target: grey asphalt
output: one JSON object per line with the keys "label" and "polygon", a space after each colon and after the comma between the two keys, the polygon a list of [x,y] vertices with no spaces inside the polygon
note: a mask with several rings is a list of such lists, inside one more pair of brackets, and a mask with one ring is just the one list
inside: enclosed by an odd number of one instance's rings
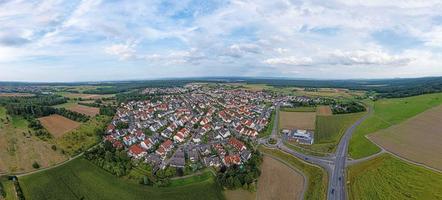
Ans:
{"label": "grey asphalt", "polygon": [[[368,112],[351,126],[347,129],[338,145],[337,150],[334,156],[326,157],[321,157],[306,155],[293,150],[285,146],[281,137],[277,137],[278,116],[277,114],[274,123],[274,127],[272,133],[272,138],[277,138],[277,144],[273,145],[266,142],[261,142],[269,147],[273,148],[277,148],[309,163],[323,167],[327,172],[329,177],[329,181],[327,199],[330,200],[342,200],[347,199],[346,195],[345,182],[345,171],[347,159],[347,154],[349,142],[350,139],[357,126],[358,126],[367,118],[372,114],[372,109],[368,107]],[[279,105],[276,109],[276,113],[279,114]]]}

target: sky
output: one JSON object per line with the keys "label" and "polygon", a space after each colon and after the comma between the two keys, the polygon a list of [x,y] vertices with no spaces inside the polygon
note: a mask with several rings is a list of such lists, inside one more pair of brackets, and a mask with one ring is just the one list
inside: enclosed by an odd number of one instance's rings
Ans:
{"label": "sky", "polygon": [[327,0],[292,1],[288,0],[186,0],[172,1],[138,0],[123,1],[113,0],[56,0],[38,1],[28,0],[16,1],[0,0],[0,81],[67,81],[132,80],[184,77],[232,76],[331,79],[386,78],[435,76],[442,76],[442,0]]}

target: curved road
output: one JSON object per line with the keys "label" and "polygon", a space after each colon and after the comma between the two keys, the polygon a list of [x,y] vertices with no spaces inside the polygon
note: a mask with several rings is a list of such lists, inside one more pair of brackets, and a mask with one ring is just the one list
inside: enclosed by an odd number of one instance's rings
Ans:
{"label": "curved road", "polygon": [[[346,199],[345,178],[345,171],[347,159],[347,154],[349,142],[350,139],[357,126],[359,125],[367,118],[372,114],[372,110],[369,106],[367,113],[350,127],[346,131],[341,139],[340,143],[338,145],[336,153],[329,157],[321,157],[306,155],[293,150],[285,146],[281,138],[277,134],[278,119],[277,114],[274,121],[274,125],[271,137],[273,138],[277,138],[277,143],[273,145],[268,143],[267,141],[261,140],[259,142],[268,146],[272,148],[277,148],[296,157],[309,163],[323,167],[327,171],[329,178],[327,200],[342,200]],[[279,105],[276,109],[276,114],[280,113],[279,112]]]}

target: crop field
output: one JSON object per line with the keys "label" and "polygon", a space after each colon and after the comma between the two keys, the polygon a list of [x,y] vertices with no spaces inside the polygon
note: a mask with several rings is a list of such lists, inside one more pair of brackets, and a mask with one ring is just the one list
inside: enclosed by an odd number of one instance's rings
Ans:
{"label": "crop field", "polygon": [[388,154],[384,154],[367,161],[349,167],[347,172],[348,190],[349,199],[361,200],[384,199],[442,199],[442,173],[435,172],[431,170],[405,162]]}
{"label": "crop field", "polygon": [[105,95],[95,94],[91,94],[75,93],[63,92],[59,94],[61,95],[68,98],[72,99],[76,98],[89,99],[96,99],[107,98],[115,96],[116,95]]}
{"label": "crop field", "polygon": [[107,116],[99,115],[100,116],[93,117],[89,120],[87,122],[83,123],[77,128],[69,133],[65,134],[61,137],[55,139],[55,143],[64,151],[69,155],[74,155],[84,151],[91,147],[95,144],[101,139],[97,137],[97,132],[101,132],[107,125],[110,121],[111,117]]}
{"label": "crop field", "polygon": [[34,94],[28,93],[0,93],[0,97],[28,97],[35,96]]}
{"label": "crop field", "polygon": [[332,111],[330,107],[331,106],[319,106],[317,109],[317,114],[321,116],[328,116],[333,115]]}
{"label": "crop field", "polygon": [[48,116],[39,118],[39,120],[44,127],[56,138],[61,137],[65,134],[79,127],[80,123],[77,122],[64,117],[60,115],[55,114]]}
{"label": "crop field", "polygon": [[157,199],[161,200],[166,199],[224,199],[220,186],[218,186],[213,177],[203,181],[175,187],[154,187],[144,186],[128,180],[115,177],[97,166],[82,158],[77,159],[59,167],[46,171],[18,178],[26,199],[35,200],[68,199],[104,199],[108,200],[117,199]]}
{"label": "crop field", "polygon": [[20,117],[15,117],[7,116],[3,107],[0,107],[0,173],[13,172],[25,172],[34,170],[32,166],[33,162],[35,161],[39,163],[41,167],[45,167],[56,164],[65,160],[66,156],[62,155],[60,152],[52,150],[50,144],[40,139],[33,135],[32,131],[27,128],[28,122],[24,119]]}
{"label": "crop field", "polygon": [[307,188],[304,194],[304,199],[310,200],[311,199],[326,199],[327,193],[328,178],[325,170],[317,166],[312,165],[308,164],[303,161],[296,158],[279,150],[271,149],[260,146],[259,149],[262,153],[270,155],[278,158],[285,161],[293,167],[300,170],[307,178],[308,183],[307,184]]}
{"label": "crop field", "polygon": [[281,93],[289,95],[295,95],[315,97],[319,96],[330,97],[336,97],[351,98],[359,96],[362,96],[366,93],[363,91],[354,91],[346,89],[324,88],[319,88],[315,91],[308,91],[304,89],[306,88],[296,87],[274,87],[269,85],[263,84],[232,84],[230,85],[237,86],[241,86],[245,88],[246,89],[253,91],[258,91],[267,90]]}
{"label": "crop field", "polygon": [[359,126],[357,128],[350,141],[349,152],[350,156],[355,159],[373,155],[381,150],[364,136],[389,127],[398,124],[431,108],[440,105],[442,102],[442,93],[435,93],[437,94],[432,94],[410,97],[405,98],[385,99],[379,100],[373,103],[374,111],[373,115],[366,120]]}
{"label": "crop field", "polygon": [[392,126],[389,128],[382,130],[370,135],[369,138],[376,143],[391,152],[402,157],[428,166],[442,171],[442,106],[437,106],[406,121],[397,125]]}
{"label": "crop field", "polygon": [[302,199],[302,193],[304,189],[304,180],[303,176],[299,172],[295,171],[286,165],[275,159],[268,156],[264,156],[263,164],[261,169],[262,173],[259,179],[258,184],[257,194],[260,199]]}
{"label": "crop field", "polygon": [[76,104],[76,105],[69,107],[68,109],[72,111],[84,114],[90,116],[94,116],[98,114],[99,114],[100,109],[95,107],[92,107],[81,105]]}
{"label": "crop field", "polygon": [[315,128],[316,114],[315,112],[284,112],[282,111],[278,113],[280,113],[279,120],[279,128],[282,129],[294,129],[292,128],[301,129],[314,130]]}

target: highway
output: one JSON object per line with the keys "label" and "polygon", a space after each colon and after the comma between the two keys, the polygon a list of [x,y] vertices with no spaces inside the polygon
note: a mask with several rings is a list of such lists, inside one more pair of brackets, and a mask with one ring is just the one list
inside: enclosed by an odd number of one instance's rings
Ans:
{"label": "highway", "polygon": [[263,140],[259,140],[259,143],[263,144],[268,147],[273,148],[277,148],[298,158],[312,164],[320,166],[326,170],[328,174],[329,179],[327,199],[330,200],[343,200],[347,199],[346,197],[345,180],[345,171],[347,159],[347,154],[349,142],[350,139],[357,126],[358,126],[367,118],[372,114],[372,109],[368,107],[368,112],[351,126],[347,129],[338,145],[336,152],[332,156],[326,157],[320,157],[308,155],[295,151],[285,146],[283,142],[286,138],[279,137],[278,132],[278,123],[279,106],[277,106],[275,119],[271,137],[277,140],[277,144],[271,144]]}

